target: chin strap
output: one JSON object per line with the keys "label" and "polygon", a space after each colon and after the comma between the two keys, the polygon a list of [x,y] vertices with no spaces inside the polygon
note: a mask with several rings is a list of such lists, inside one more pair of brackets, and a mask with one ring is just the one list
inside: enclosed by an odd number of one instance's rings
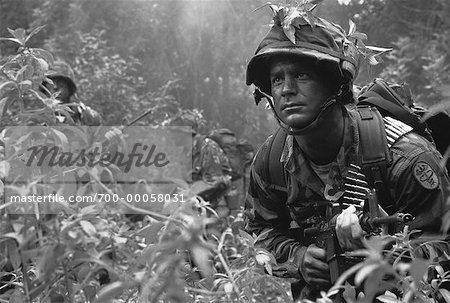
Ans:
{"label": "chin strap", "polygon": [[257,105],[263,98],[267,99],[271,109],[277,121],[280,126],[287,134],[296,136],[297,135],[303,135],[307,133],[318,125],[322,119],[331,107],[336,104],[342,106],[351,96],[351,92],[348,84],[343,84],[336,95],[331,97],[321,106],[321,110],[312,122],[306,126],[302,128],[294,128],[289,126],[280,119],[277,114],[274,108],[273,102],[273,98],[269,95],[265,93],[261,90],[257,88],[254,93],[255,101]]}

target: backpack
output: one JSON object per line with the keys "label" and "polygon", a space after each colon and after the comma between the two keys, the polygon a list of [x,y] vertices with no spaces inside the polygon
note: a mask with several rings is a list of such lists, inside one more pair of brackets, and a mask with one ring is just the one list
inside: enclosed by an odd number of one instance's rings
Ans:
{"label": "backpack", "polygon": [[221,147],[228,159],[232,171],[231,176],[233,181],[242,178],[244,175],[244,164],[245,160],[238,147],[238,143],[235,134],[231,130],[223,128],[224,129],[218,129],[211,132],[208,137],[216,142]]}
{"label": "backpack", "polygon": [[[427,111],[414,105],[407,85],[388,84],[385,80],[377,79],[361,90],[357,98],[356,108],[358,112],[358,126],[360,133],[360,146],[361,150],[359,162],[362,170],[366,176],[370,185],[380,193],[380,201],[386,201],[390,198],[385,185],[386,171],[389,161],[389,152],[386,141],[386,135],[382,116],[390,116],[412,127],[413,130],[429,140],[434,141],[439,152],[444,155],[450,144],[450,136],[446,133],[450,127],[450,117],[444,113],[437,114],[425,122],[420,119]],[[256,155],[254,163],[262,166],[262,178],[269,184],[269,188],[277,191],[282,195],[287,195],[286,181],[280,157],[285,144],[286,134],[280,127],[262,146]],[[450,171],[450,161],[447,161],[446,167]]]}
{"label": "backpack", "polygon": [[[440,112],[427,118],[429,111],[421,107],[415,105],[411,96],[411,91],[406,83],[400,84],[395,84],[389,83],[381,79],[374,79],[369,85],[363,88],[357,99],[359,105],[364,105],[375,106],[380,112],[382,116],[390,116],[412,127],[415,132],[421,135],[430,141],[435,143],[437,150],[443,155],[447,154],[450,144],[450,135],[447,133],[450,128],[450,116],[445,112]],[[446,164],[447,170],[450,170],[450,162],[447,158]],[[422,118],[426,118],[425,122]]]}

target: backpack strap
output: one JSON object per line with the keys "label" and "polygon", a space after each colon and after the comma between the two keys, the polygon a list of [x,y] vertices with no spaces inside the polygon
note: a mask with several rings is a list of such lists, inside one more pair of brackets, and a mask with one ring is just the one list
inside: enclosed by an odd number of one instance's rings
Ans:
{"label": "backpack strap", "polygon": [[367,89],[358,98],[358,104],[365,105],[371,105],[376,107],[382,112],[383,116],[388,115],[393,117],[409,125],[417,131],[419,132],[423,132],[426,126],[420,120],[420,116],[416,114],[411,110],[410,110],[400,96],[383,80],[379,79],[375,79]]}
{"label": "backpack strap", "polygon": [[285,178],[284,169],[280,160],[282,151],[284,148],[286,138],[286,134],[280,127],[273,135],[268,138],[258,151],[255,157],[254,165],[264,181],[269,184],[269,188],[275,190],[282,192],[287,192],[287,187]]}
{"label": "backpack strap", "polygon": [[388,166],[391,162],[391,157],[388,145],[383,119],[377,108],[365,105],[357,105],[357,115],[356,113],[359,133],[359,146],[360,150],[359,152],[358,161],[362,171],[366,177],[370,186],[376,190],[382,206],[385,207],[389,205],[390,195],[386,185],[387,169]]}
{"label": "backpack strap", "polygon": [[283,151],[287,135],[283,129],[279,128],[271,141],[271,145],[269,150],[267,154],[267,165],[266,165],[268,176],[269,176],[267,180],[269,180],[273,189],[287,192],[287,186],[285,178],[284,169],[280,160],[282,151]]}

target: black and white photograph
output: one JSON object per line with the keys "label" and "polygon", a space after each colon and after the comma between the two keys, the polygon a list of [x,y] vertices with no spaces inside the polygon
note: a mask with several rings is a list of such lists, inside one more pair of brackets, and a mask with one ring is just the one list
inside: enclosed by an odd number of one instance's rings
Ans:
{"label": "black and white photograph", "polygon": [[441,0],[0,0],[0,303],[420,303],[450,303],[450,1]]}

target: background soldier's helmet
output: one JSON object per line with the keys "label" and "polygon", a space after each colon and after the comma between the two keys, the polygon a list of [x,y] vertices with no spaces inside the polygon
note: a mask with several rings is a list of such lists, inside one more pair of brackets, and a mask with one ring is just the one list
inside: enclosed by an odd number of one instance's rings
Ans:
{"label": "background soldier's helmet", "polygon": [[174,117],[174,118],[170,120],[169,125],[172,126],[184,126],[191,127],[192,129],[192,133],[195,134],[198,132],[199,124],[199,118],[195,113],[188,110],[184,110],[180,112]]}
{"label": "background soldier's helmet", "polygon": [[270,5],[274,15],[274,23],[267,35],[263,38],[254,55],[248,64],[247,69],[246,81],[247,85],[253,84],[266,94],[270,95],[269,66],[269,58],[275,55],[293,55],[311,59],[315,61],[319,71],[331,76],[342,84],[349,83],[354,80],[358,72],[360,52],[357,47],[355,39],[347,35],[340,26],[313,15],[311,11],[303,10],[296,7],[282,7]]}
{"label": "background soldier's helmet", "polygon": [[227,146],[236,146],[237,144],[237,139],[234,132],[226,128],[220,128],[222,129],[217,129],[210,132],[211,133],[207,136],[209,137],[218,143],[223,148]]}
{"label": "background soldier's helmet", "polygon": [[55,61],[46,75],[49,79],[54,80],[52,79],[60,78],[64,79],[67,83],[69,88],[69,92],[71,96],[78,90],[74,81],[75,78],[74,73],[70,66],[66,63],[62,61]]}

